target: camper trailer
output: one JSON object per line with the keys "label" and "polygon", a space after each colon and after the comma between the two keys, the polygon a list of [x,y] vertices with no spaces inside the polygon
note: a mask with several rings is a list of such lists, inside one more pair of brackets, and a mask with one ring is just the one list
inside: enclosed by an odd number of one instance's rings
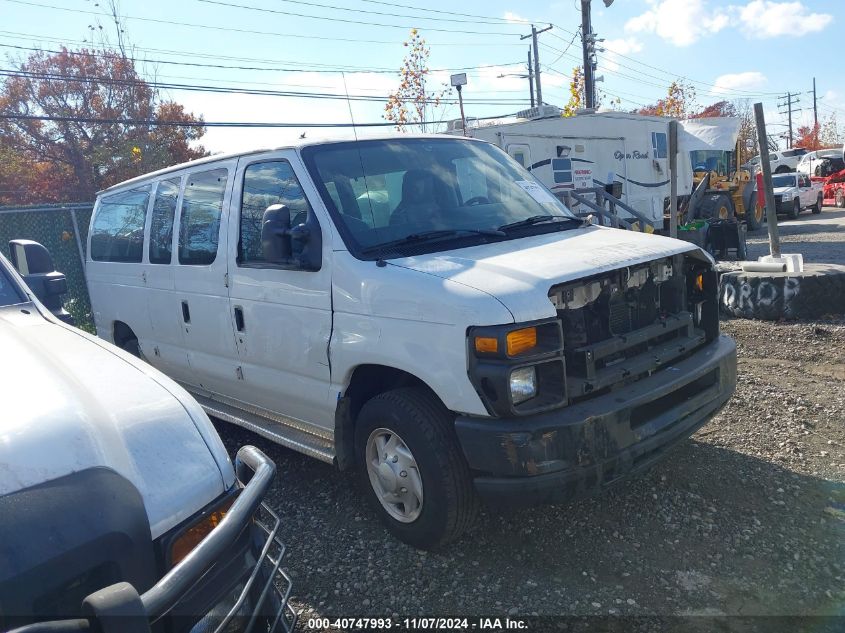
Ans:
{"label": "camper trailer", "polygon": [[[617,182],[617,193],[621,184],[621,200],[657,224],[662,224],[665,202],[669,196],[670,185],[668,166],[668,118],[616,112],[587,113],[562,119],[559,108],[545,105],[518,113],[516,118],[499,120],[489,125],[468,126],[467,135],[497,144],[553,191],[598,187]],[[692,172],[688,161],[680,160],[678,192],[689,192],[692,186]],[[449,133],[461,135],[460,120],[450,125]]]}
{"label": "camper trailer", "polygon": [[[503,149],[553,191],[599,187],[615,182],[619,199],[646,217],[656,225],[662,226],[670,192],[668,149],[668,118],[619,112],[589,112],[570,117],[561,117],[561,110],[553,106],[545,105],[517,113],[516,117],[499,119],[486,123],[469,122],[467,126],[467,135],[494,143]],[[682,122],[679,136],[678,191],[681,196],[690,194],[693,187],[691,151],[705,149],[733,150],[739,125],[732,135],[712,135],[712,126],[687,128],[687,122]],[[463,135],[461,120],[450,122],[448,134]]]}

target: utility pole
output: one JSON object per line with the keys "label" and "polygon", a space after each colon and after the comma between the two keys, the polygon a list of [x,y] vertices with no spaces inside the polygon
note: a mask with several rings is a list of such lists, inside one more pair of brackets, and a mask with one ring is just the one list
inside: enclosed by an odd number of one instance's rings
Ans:
{"label": "utility pole", "polygon": [[531,48],[529,47],[528,51],[527,66],[528,78],[529,82],[530,98],[530,102],[532,109],[535,105],[534,90],[534,75],[532,67],[532,63]]}
{"label": "utility pole", "polygon": [[[763,179],[763,184],[770,245],[770,255],[774,258],[779,258],[781,254],[777,218],[776,202],[774,197],[771,168],[768,152],[761,151],[760,162]],[[754,103],[754,109],[756,126],[759,145],[762,149],[766,141],[767,135],[762,103]]]}
{"label": "utility pole", "polygon": [[814,76],[813,81],[813,100],[814,122],[814,131],[816,131],[818,127],[818,119],[817,100],[816,79]]}
{"label": "utility pole", "polygon": [[521,36],[521,40],[531,37],[533,41],[534,71],[534,77],[536,84],[536,103],[538,107],[543,106],[540,73],[540,68],[538,48],[538,40],[537,36],[542,33],[550,30],[553,28],[551,24],[546,28],[538,31],[532,23],[531,28],[532,34]]}
{"label": "utility pole", "polygon": [[[604,79],[594,77],[597,69],[597,59],[595,55],[596,51],[603,52],[601,48],[597,49],[596,44],[604,39],[597,39],[592,30],[591,19],[591,0],[581,0],[582,22],[581,28],[584,78],[585,85],[584,90],[585,94],[586,108],[591,109],[596,107],[596,82]],[[603,0],[605,6],[610,7],[614,0]]]}
{"label": "utility pole", "polygon": [[779,97],[781,99],[786,99],[785,103],[778,103],[779,108],[786,107],[788,112],[788,149],[791,149],[793,145],[793,112],[801,111],[798,109],[793,109],[793,105],[799,103],[800,100],[795,93],[788,92],[787,95]]}
{"label": "utility pole", "polygon": [[583,69],[584,75],[584,87],[586,108],[590,109],[595,107],[595,89],[593,56],[594,38],[591,23],[591,0],[581,0],[582,24],[581,30],[582,36]]}

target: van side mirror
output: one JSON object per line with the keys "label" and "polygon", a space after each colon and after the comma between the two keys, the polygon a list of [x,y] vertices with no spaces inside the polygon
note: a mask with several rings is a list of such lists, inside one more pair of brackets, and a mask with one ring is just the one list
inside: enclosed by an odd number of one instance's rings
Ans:
{"label": "van side mirror", "polygon": [[64,310],[61,296],[68,292],[67,280],[64,274],[55,270],[54,262],[48,250],[41,244],[31,240],[18,239],[9,241],[10,258],[11,262],[35,296],[58,318],[73,325],[73,317]]}
{"label": "van side mirror", "polygon": [[286,205],[276,204],[268,207],[263,214],[261,235],[262,249],[266,262],[274,264],[290,264],[292,252],[292,241],[290,233],[290,210]]}
{"label": "van side mirror", "polygon": [[322,250],[321,233],[314,214],[309,213],[305,223],[291,226],[291,217],[289,208],[282,204],[276,204],[268,207],[263,214],[262,223],[261,239],[264,258],[267,263],[299,270],[315,271],[321,269]]}

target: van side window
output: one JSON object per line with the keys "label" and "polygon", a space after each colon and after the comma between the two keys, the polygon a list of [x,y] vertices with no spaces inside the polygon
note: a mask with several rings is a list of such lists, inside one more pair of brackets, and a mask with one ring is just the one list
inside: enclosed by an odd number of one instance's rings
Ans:
{"label": "van side window", "polygon": [[[265,261],[262,249],[261,232],[264,211],[270,206],[276,204],[284,204],[290,211],[291,227],[305,222],[311,209],[291,166],[287,161],[276,161],[251,164],[245,170],[241,205],[239,253],[238,262],[242,264],[260,263]],[[294,249],[302,247],[298,242],[294,241]]]}
{"label": "van side window", "polygon": [[95,261],[141,263],[143,254],[144,228],[151,187],[147,185],[133,190],[103,197],[100,202],[91,230],[91,258]]}
{"label": "van side window", "polygon": [[171,263],[173,226],[181,178],[159,181],[154,201],[151,221],[149,247],[149,262],[155,264],[167,264]]}
{"label": "van side window", "polygon": [[180,264],[195,265],[209,265],[215,260],[218,246],[221,214],[228,173],[228,169],[216,169],[188,175],[183,196],[179,235],[179,244],[178,259]]}

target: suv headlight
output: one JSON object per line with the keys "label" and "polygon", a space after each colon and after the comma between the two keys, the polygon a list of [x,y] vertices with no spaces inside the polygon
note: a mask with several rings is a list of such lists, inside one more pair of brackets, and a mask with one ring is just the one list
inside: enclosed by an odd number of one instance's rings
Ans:
{"label": "suv headlight", "polygon": [[509,382],[511,398],[514,404],[519,404],[528,400],[536,396],[537,390],[536,370],[534,366],[529,366],[516,369],[511,372]]}
{"label": "suv headlight", "polygon": [[786,192],[782,194],[782,200],[787,201],[785,200],[790,200],[795,196],[794,192]]}

